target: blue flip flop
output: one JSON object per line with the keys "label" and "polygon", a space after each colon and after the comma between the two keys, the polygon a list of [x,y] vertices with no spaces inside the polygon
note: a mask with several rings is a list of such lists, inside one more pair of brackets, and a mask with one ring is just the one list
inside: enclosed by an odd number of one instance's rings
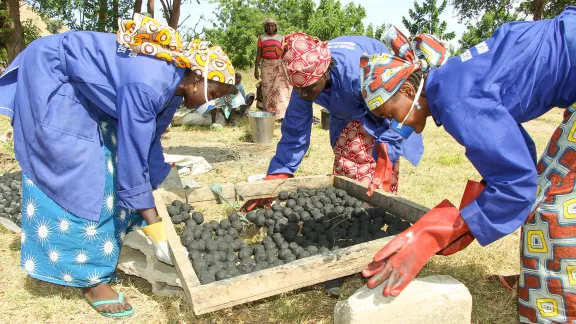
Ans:
{"label": "blue flip flop", "polygon": [[84,298],[93,309],[103,316],[113,318],[124,318],[129,317],[134,314],[135,310],[133,306],[131,310],[130,310],[119,313],[111,313],[99,311],[96,307],[98,306],[117,303],[123,304],[124,298],[122,294],[118,293],[118,299],[114,300],[104,300],[91,303],[92,302],[88,301],[84,296]]}

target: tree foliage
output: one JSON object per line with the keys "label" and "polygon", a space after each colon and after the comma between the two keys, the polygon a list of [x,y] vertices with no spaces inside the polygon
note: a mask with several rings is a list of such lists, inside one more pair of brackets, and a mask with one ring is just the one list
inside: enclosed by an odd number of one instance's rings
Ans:
{"label": "tree foliage", "polygon": [[106,32],[114,32],[118,29],[117,17],[131,17],[134,7],[134,2],[131,0],[37,0],[24,0],[27,4],[42,15],[51,19],[57,19],[70,28],[78,30],[86,30]]}
{"label": "tree foliage", "polygon": [[532,20],[548,19],[558,15],[567,5],[574,5],[574,0],[493,0],[489,1],[483,0],[450,0],[450,4],[454,6],[454,8],[458,14],[460,21],[468,21],[480,18],[484,13],[497,11],[503,9],[510,13],[515,10],[520,14],[524,16],[518,18],[529,18]]}
{"label": "tree foliage", "polygon": [[215,12],[216,18],[213,22],[213,26],[205,31],[206,38],[216,44],[221,45],[229,55],[237,68],[244,68],[252,65],[255,59],[257,50],[256,45],[258,36],[264,33],[264,27],[263,22],[265,18],[275,18],[278,23],[278,32],[284,35],[294,31],[306,32],[323,40],[329,40],[342,35],[362,35],[366,33],[362,21],[366,16],[365,10],[362,6],[351,3],[343,6],[340,0],[321,0],[317,7],[314,0],[212,0],[218,7]]}
{"label": "tree foliage", "polygon": [[410,9],[408,13],[408,17],[403,16],[402,21],[404,25],[408,30],[410,34],[414,36],[423,33],[427,33],[432,34],[441,39],[447,41],[449,41],[455,38],[455,32],[447,32],[447,22],[441,20],[440,16],[446,8],[447,4],[447,0],[442,0],[439,6],[436,0],[425,0],[421,6],[417,1],[414,1],[414,9]]}
{"label": "tree foliage", "polygon": [[485,13],[480,21],[475,24],[467,24],[467,31],[464,33],[459,41],[460,51],[463,51],[472,47],[492,36],[496,29],[500,27],[503,23],[520,20],[517,13],[508,13],[505,8],[501,8],[494,11],[489,11]]}

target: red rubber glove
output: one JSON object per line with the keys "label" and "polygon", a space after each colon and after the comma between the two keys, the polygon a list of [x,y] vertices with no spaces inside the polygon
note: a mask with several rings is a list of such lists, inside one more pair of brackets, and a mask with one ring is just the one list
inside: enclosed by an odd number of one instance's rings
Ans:
{"label": "red rubber glove", "polygon": [[368,187],[367,196],[371,197],[376,189],[382,189],[387,192],[391,192],[391,182],[393,170],[393,165],[389,159],[387,151],[387,147],[385,143],[378,143],[374,145],[378,158],[376,162],[376,169],[370,185]]}
{"label": "red rubber glove", "polygon": [[367,285],[371,289],[386,281],[383,291],[384,296],[397,296],[416,276],[430,257],[449,246],[453,242],[469,231],[468,227],[457,208],[447,200],[445,200],[427,213],[411,227],[397,236],[374,256],[373,260],[362,272],[363,277],[371,277]]}
{"label": "red rubber glove", "polygon": [[[274,198],[264,198],[260,199],[255,199],[247,201],[241,208],[241,211],[245,211],[247,212],[252,210],[257,207],[268,207],[274,200]],[[278,174],[269,174],[263,179],[266,180],[275,180],[279,179],[292,178],[293,176],[292,174],[280,173]]]}
{"label": "red rubber glove", "polygon": [[[463,195],[461,201],[459,209],[461,210],[477,198],[482,192],[487,185],[483,182],[477,182],[469,179]],[[464,249],[475,240],[474,236],[469,230],[468,232],[456,240],[447,247],[436,254],[446,256],[451,255]]]}

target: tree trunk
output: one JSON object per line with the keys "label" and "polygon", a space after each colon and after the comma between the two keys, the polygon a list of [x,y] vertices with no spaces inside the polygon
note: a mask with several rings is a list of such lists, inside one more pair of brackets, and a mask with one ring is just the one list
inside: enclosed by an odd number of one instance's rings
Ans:
{"label": "tree trunk", "polygon": [[542,18],[542,14],[545,6],[548,2],[550,0],[534,0],[533,5],[533,19],[534,21],[541,20]]}
{"label": "tree trunk", "polygon": [[171,13],[169,19],[169,26],[177,30],[180,14],[181,0],[173,0],[172,12]]}
{"label": "tree trunk", "polygon": [[147,12],[153,19],[154,17],[154,0],[148,0],[147,5]]}
{"label": "tree trunk", "polygon": [[142,1],[143,0],[137,0],[135,1],[134,10],[134,14],[137,13],[141,13]]}
{"label": "tree trunk", "polygon": [[106,32],[106,28],[107,10],[108,10],[107,5],[107,0],[99,0],[98,21],[98,31],[102,32]]}
{"label": "tree trunk", "polygon": [[0,46],[4,47],[6,50],[8,58],[8,65],[12,62],[21,51],[25,48],[24,33],[21,23],[19,10],[20,8],[19,0],[0,0],[0,9],[6,11],[6,17],[0,17]]}

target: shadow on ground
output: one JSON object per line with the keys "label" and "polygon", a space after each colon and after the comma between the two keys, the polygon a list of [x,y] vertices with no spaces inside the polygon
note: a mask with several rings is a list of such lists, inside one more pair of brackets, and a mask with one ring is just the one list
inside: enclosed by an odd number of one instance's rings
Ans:
{"label": "shadow on ground", "polygon": [[240,159],[238,151],[226,148],[218,147],[203,147],[181,146],[175,147],[168,147],[164,149],[164,152],[168,154],[179,155],[183,155],[200,156],[205,158],[209,164],[228,162],[231,161],[236,161]]}

